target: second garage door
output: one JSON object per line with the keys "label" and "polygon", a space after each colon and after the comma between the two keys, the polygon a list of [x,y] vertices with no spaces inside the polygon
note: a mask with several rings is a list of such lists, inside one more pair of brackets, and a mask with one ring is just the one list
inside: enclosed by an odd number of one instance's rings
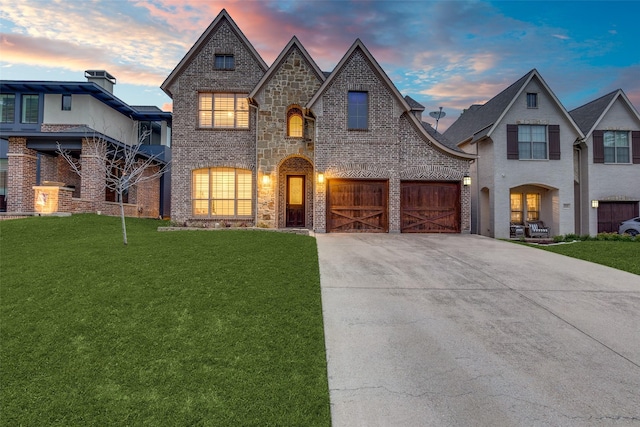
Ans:
{"label": "second garage door", "polygon": [[459,233],[461,229],[460,186],[459,182],[440,182],[406,181],[401,183],[401,231],[405,233]]}
{"label": "second garage door", "polygon": [[330,179],[328,183],[327,208],[327,232],[388,232],[388,182],[375,180],[335,179]]}

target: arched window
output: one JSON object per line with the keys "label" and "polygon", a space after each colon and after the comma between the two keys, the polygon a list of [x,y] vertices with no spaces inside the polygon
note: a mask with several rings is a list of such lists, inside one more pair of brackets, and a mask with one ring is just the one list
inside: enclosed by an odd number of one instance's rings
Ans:
{"label": "arched window", "polygon": [[192,197],[193,215],[199,217],[234,218],[250,218],[252,214],[253,189],[252,170],[219,167],[215,168],[196,169],[192,173]]}
{"label": "arched window", "polygon": [[287,124],[287,136],[290,137],[303,138],[303,119],[301,110],[297,108],[293,108],[288,111]]}

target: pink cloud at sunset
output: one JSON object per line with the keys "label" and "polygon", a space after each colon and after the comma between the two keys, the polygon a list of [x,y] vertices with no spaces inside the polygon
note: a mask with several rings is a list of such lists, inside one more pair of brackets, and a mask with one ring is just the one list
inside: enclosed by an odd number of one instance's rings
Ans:
{"label": "pink cloud at sunset", "polygon": [[375,1],[357,0],[291,1],[111,0],[75,1],[0,0],[1,39],[0,52],[0,78],[43,80],[49,75],[66,80],[79,80],[86,69],[104,68],[118,78],[117,95],[131,104],[166,105],[171,101],[158,87],[224,7],[267,64],[271,64],[292,37],[296,35],[322,70],[331,71],[356,39],[361,39],[401,92],[414,98],[430,111],[442,106],[449,112],[448,118],[474,103],[486,101],[533,68],[537,68],[565,106],[573,108],[620,87],[637,106],[640,102],[639,60],[633,54],[640,30],[630,19],[640,11],[640,2],[609,3],[607,17],[595,3],[581,2],[579,19],[571,2],[548,3],[544,11],[531,7],[532,2],[452,1]]}

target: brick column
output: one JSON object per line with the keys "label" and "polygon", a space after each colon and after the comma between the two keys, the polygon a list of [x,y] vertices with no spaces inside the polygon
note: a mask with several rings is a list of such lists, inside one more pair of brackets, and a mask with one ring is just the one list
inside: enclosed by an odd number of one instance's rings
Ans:
{"label": "brick column", "polygon": [[82,144],[82,153],[92,153],[90,154],[80,154],[82,176],[80,197],[86,201],[90,202],[91,211],[102,210],[102,206],[105,201],[105,184],[104,167],[103,163],[104,159],[104,155],[95,153],[87,148],[91,141],[87,139],[83,139]]}
{"label": "brick column", "polygon": [[34,195],[33,188],[36,184],[37,164],[37,152],[26,147],[27,142],[25,138],[9,137],[8,161],[7,212],[34,212]]}

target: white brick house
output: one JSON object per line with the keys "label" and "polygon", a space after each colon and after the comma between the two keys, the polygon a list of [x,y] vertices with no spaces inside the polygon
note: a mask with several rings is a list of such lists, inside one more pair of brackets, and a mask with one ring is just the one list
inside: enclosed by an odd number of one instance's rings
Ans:
{"label": "white brick house", "polygon": [[475,155],[466,153],[452,145],[421,121],[420,114],[424,107],[401,95],[361,41],[357,39],[330,74],[322,72],[297,38],[293,37],[271,66],[267,66],[224,9],[162,84],[162,88],[173,100],[172,219],[178,223],[209,225],[222,222],[280,228],[306,228],[321,232],[469,232],[471,224],[470,189],[461,184]]}
{"label": "white brick house", "polygon": [[574,166],[574,145],[585,136],[535,68],[483,105],[472,105],[443,133],[448,139],[455,142],[464,150],[477,155],[477,160],[472,167],[472,175],[475,179],[472,186],[473,218],[472,232],[498,238],[510,238],[512,223],[524,226],[530,221],[541,220],[549,228],[552,235],[575,233]]}

